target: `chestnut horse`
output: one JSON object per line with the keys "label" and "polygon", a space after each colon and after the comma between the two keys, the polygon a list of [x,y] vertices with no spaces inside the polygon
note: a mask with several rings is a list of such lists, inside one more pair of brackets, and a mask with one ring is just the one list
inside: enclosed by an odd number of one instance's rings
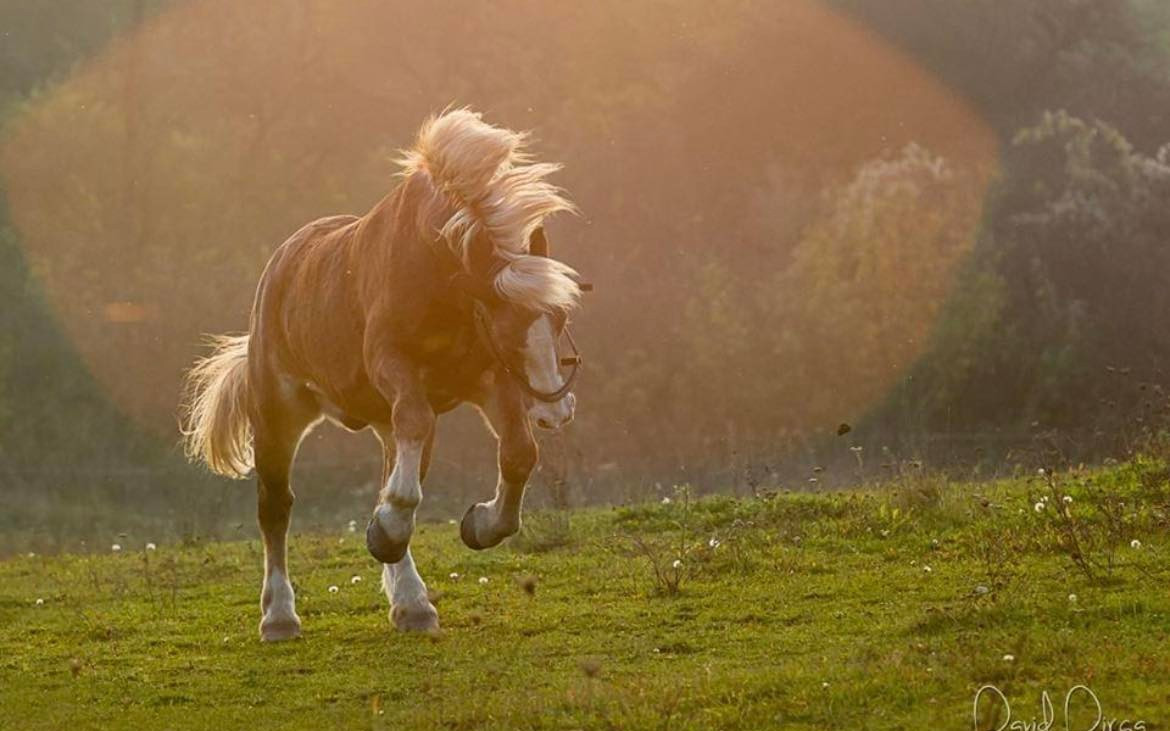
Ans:
{"label": "chestnut horse", "polygon": [[[275,250],[257,286],[248,335],[216,337],[214,353],[196,363],[188,377],[183,431],[187,456],[228,477],[242,478],[254,468],[258,478],[258,517],[265,547],[265,575],[261,597],[261,639],[271,641],[299,636],[300,625],[286,563],[286,539],[293,500],[289,473],[300,439],[324,417],[352,430],[372,428],[383,448],[383,484],[365,535],[369,552],[380,562],[393,625],[402,630],[437,630],[438,616],[412,558],[409,545],[431,453],[437,416],[466,401],[478,408],[498,440],[498,480],[494,499],[472,505],[461,520],[460,537],[473,550],[494,546],[520,529],[522,493],[539,456],[531,425],[555,430],[573,419],[575,399],[570,390],[580,361],[565,325],[582,292],[574,270],[550,258],[541,222],[551,213],[574,209],[558,188],[544,179],[560,166],[529,161],[523,134],[489,125],[465,108],[428,119],[402,160],[401,183],[364,216],[332,216],[309,223]],[[560,358],[557,346],[564,340],[572,353]]]}

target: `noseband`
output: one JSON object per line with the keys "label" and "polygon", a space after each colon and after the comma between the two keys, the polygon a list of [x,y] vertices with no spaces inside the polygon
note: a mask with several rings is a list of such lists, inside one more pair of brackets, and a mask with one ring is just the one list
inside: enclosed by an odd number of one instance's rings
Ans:
{"label": "noseband", "polygon": [[559,365],[572,367],[562,386],[553,392],[540,391],[529,383],[522,369],[516,369],[507,360],[492,335],[489,318],[485,305],[476,301],[474,308],[474,317],[477,335],[492,357],[500,366],[528,395],[537,400],[548,403],[554,403],[559,401],[570,392],[577,378],[582,359],[567,324],[562,332],[572,352],[571,355],[558,359]]}

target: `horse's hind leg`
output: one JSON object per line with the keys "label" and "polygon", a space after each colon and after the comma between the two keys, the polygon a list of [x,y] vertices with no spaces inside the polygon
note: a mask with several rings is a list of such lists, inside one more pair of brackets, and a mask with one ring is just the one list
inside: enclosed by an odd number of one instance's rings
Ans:
{"label": "horse's hind leg", "polygon": [[265,546],[265,574],[261,598],[262,619],[260,626],[261,640],[276,641],[294,638],[300,635],[300,620],[295,610],[295,598],[287,567],[287,536],[294,496],[289,480],[292,461],[302,434],[315,415],[307,401],[294,395],[263,406],[254,424],[255,463],[258,479],[258,520]]}

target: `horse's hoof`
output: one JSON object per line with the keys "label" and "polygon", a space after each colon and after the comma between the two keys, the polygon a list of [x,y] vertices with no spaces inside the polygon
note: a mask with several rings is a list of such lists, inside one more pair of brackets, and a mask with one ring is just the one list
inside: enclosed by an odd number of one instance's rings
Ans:
{"label": "horse's hoof", "polygon": [[483,550],[491,546],[480,542],[477,535],[474,524],[475,522],[473,517],[477,504],[472,504],[465,513],[460,524],[460,536],[464,544],[468,547],[474,550]]}
{"label": "horse's hoof", "polygon": [[281,617],[270,620],[265,619],[261,622],[260,629],[261,641],[266,642],[277,642],[299,638],[301,634],[300,620],[295,617]]}
{"label": "horse's hoof", "polygon": [[396,542],[389,537],[378,521],[376,517],[372,517],[367,525],[366,536],[367,549],[374,558],[384,564],[393,564],[401,561],[409,548],[409,540]]}
{"label": "horse's hoof", "polygon": [[409,632],[419,632],[434,633],[439,631],[438,613],[435,607],[427,600],[420,603],[405,605],[395,605],[390,612],[390,617],[394,626],[398,631]]}

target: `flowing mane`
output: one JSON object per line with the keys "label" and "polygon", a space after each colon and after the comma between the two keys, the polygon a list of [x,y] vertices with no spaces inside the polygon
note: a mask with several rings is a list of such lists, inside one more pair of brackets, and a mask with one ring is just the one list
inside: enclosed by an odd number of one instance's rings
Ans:
{"label": "flowing mane", "polygon": [[528,255],[530,237],[548,215],[561,211],[577,211],[559,188],[544,179],[562,167],[555,163],[534,163],[526,150],[527,134],[489,125],[480,114],[461,107],[431,118],[422,125],[413,148],[403,151],[400,161],[405,179],[426,173],[447,216],[438,233],[467,266],[471,243],[479,232],[486,233],[498,257],[508,262],[496,275],[493,286],[499,297],[536,310],[572,309],[581,295],[574,269],[551,258]]}

